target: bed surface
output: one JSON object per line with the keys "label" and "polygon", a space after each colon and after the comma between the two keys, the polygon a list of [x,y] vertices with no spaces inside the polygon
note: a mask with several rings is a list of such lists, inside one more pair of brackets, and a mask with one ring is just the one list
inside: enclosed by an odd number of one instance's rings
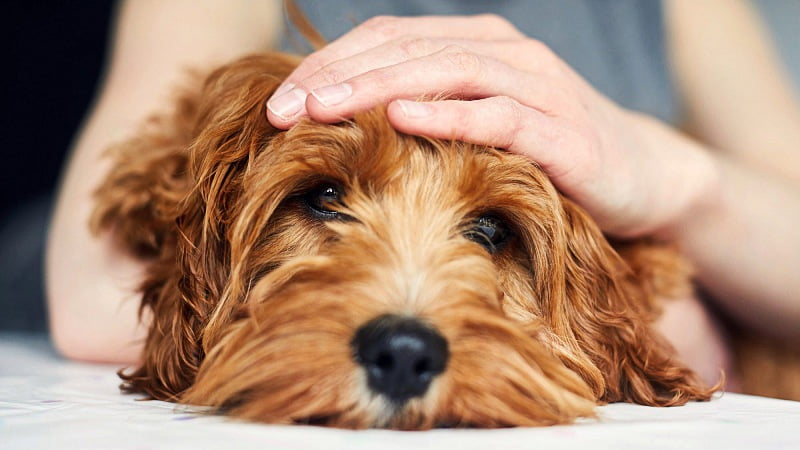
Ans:
{"label": "bed surface", "polygon": [[0,449],[56,448],[109,449],[140,449],[159,448],[182,449],[220,448],[375,449],[409,448],[413,449],[564,448],[620,449],[624,448],[741,449],[800,449],[800,403],[726,393],[707,403],[695,403],[675,408],[652,408],[627,404],[615,404],[599,407],[599,419],[586,420],[574,425],[532,429],[474,430],[437,430],[426,432],[399,432],[380,430],[348,431],[298,426],[275,426],[245,423],[223,417],[195,414],[173,404],[156,401],[137,401],[136,396],[119,394],[116,366],[84,364],[63,360],[55,352],[44,335],[0,334]]}

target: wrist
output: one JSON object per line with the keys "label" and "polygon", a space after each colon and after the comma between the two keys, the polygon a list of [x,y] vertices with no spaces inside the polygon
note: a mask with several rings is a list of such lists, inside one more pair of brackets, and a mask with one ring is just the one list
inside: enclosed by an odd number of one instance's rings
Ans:
{"label": "wrist", "polygon": [[653,172],[648,174],[652,194],[645,198],[649,205],[642,209],[649,212],[639,228],[634,231],[636,235],[651,235],[661,239],[680,242],[685,234],[690,232],[698,223],[707,219],[720,204],[722,169],[721,161],[705,147],[679,131],[651,117],[633,112],[634,129],[641,147],[641,154],[650,160],[648,166],[653,168]]}

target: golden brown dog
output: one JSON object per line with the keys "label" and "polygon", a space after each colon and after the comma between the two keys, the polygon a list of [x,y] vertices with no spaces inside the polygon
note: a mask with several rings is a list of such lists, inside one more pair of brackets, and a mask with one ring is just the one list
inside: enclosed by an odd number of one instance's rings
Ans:
{"label": "golden brown dog", "polygon": [[392,129],[380,109],[335,126],[304,121],[285,133],[266,121],[265,102],[298,61],[286,55],[270,54],[245,58],[216,70],[196,89],[182,95],[173,113],[154,118],[139,135],[114,149],[115,166],[99,190],[93,229],[112,231],[120,245],[150,263],[142,289],[142,306],[154,312],[141,367],[124,376],[126,390],[146,393],[154,398],[208,406],[232,415],[272,423],[311,423],[353,428],[372,427],[423,429],[438,426],[499,426],[559,424],[592,414],[597,403],[623,401],[664,407],[709,398],[712,391],[674,357],[672,348],[649,327],[658,314],[657,298],[684,294],[690,289],[688,271],[672,251],[644,241],[613,248],[587,214],[556,191],[547,178],[530,160],[495,149],[402,135]]}

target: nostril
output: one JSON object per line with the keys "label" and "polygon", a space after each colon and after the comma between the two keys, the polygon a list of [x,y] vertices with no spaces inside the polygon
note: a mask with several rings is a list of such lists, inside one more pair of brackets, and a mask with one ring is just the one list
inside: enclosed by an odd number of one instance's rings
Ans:
{"label": "nostril", "polygon": [[392,355],[385,352],[380,352],[375,362],[375,366],[384,371],[389,371],[393,369],[394,363],[394,359]]}
{"label": "nostril", "polygon": [[425,358],[417,362],[414,367],[414,371],[415,375],[420,376],[424,376],[428,374],[430,365],[429,359]]}
{"label": "nostril", "polygon": [[444,371],[449,355],[447,342],[436,330],[412,318],[387,315],[374,319],[357,330],[352,343],[355,360],[366,369],[368,385],[372,391],[386,396],[394,402],[404,402],[410,398],[424,395],[433,379]]}

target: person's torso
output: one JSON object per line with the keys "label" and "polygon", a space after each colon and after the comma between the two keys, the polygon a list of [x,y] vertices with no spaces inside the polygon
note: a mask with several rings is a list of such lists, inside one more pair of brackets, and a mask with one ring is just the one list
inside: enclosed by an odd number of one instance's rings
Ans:
{"label": "person's torso", "polygon": [[[678,121],[678,103],[669,73],[665,44],[663,13],[660,0],[315,0],[296,0],[297,4],[327,40],[334,40],[368,18],[378,15],[412,16],[421,15],[466,15],[492,12],[507,18],[522,32],[545,43],[597,89],[624,107],[643,112],[671,123]],[[289,49],[287,42],[299,40],[295,37],[284,39],[284,47]]]}

